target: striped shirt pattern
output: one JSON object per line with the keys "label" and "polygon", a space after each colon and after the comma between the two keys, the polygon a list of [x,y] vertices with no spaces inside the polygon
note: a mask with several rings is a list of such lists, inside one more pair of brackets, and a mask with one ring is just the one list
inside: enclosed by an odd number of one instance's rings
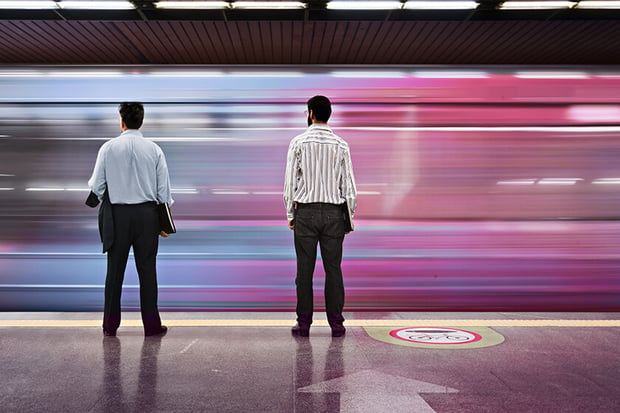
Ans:
{"label": "striped shirt pattern", "polygon": [[357,194],[349,147],[343,139],[334,134],[326,124],[313,124],[302,134],[291,140],[288,151],[283,198],[287,213],[287,219],[290,221],[294,219],[294,203],[320,203],[342,204],[347,202],[351,213],[355,210]]}

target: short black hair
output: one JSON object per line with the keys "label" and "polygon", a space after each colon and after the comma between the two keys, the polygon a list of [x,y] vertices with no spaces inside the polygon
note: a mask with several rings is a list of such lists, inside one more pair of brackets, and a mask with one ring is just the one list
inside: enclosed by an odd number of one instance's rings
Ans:
{"label": "short black hair", "polygon": [[138,102],[124,102],[119,105],[119,111],[121,118],[124,122],[127,128],[132,129],[138,129],[142,126],[144,117],[144,108],[142,104]]}
{"label": "short black hair", "polygon": [[307,103],[308,111],[312,111],[317,121],[323,122],[327,122],[330,117],[332,112],[330,100],[324,96],[317,95],[309,99]]}

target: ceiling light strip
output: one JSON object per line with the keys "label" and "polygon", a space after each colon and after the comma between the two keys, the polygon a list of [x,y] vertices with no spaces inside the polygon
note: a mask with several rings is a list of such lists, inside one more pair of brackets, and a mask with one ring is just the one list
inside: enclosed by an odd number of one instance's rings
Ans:
{"label": "ceiling light strip", "polygon": [[425,10],[461,10],[474,9],[478,7],[478,3],[475,1],[409,1],[404,4],[404,9]]}
{"label": "ceiling light strip", "polygon": [[58,4],[61,9],[91,10],[126,10],[135,9],[134,4],[128,1],[98,1],[82,0],[78,1],[72,0],[64,0]]}
{"label": "ceiling light strip", "polygon": [[327,9],[338,10],[389,10],[400,9],[403,7],[403,3],[396,1],[330,1],[326,6]]}
{"label": "ceiling light strip", "polygon": [[230,3],[223,1],[161,1],[154,3],[156,8],[161,9],[226,9],[230,7]]}
{"label": "ceiling light strip", "polygon": [[576,1],[504,1],[499,7],[500,9],[505,10],[529,10],[536,9],[540,10],[549,9],[565,9],[573,7],[576,3]]}
{"label": "ceiling light strip", "polygon": [[267,9],[271,10],[280,9],[301,9],[305,8],[305,3],[293,1],[237,1],[232,3],[232,7],[235,9]]}
{"label": "ceiling light strip", "polygon": [[57,4],[55,1],[49,0],[32,1],[26,0],[22,0],[18,1],[0,1],[0,9],[57,9]]}
{"label": "ceiling light strip", "polygon": [[576,8],[583,9],[620,9],[620,1],[591,1],[581,1],[577,4]]}

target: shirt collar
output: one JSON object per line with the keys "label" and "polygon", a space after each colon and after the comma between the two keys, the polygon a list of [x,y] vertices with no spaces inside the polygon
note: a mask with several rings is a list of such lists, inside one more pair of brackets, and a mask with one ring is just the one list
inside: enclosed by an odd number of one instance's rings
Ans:
{"label": "shirt collar", "polygon": [[309,130],[319,129],[331,132],[332,131],[330,127],[326,124],[322,123],[317,123],[310,125],[308,129]]}
{"label": "shirt collar", "polygon": [[129,129],[123,132],[122,132],[120,136],[126,136],[133,135],[137,136],[142,137],[142,134],[140,130],[134,129]]}

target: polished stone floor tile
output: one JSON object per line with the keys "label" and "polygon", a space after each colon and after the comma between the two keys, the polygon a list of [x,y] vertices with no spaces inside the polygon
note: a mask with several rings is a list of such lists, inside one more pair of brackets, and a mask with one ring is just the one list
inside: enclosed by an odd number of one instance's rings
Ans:
{"label": "polished stone floor tile", "polygon": [[[172,327],[164,338],[143,337],[140,327],[120,327],[117,337],[103,337],[100,327],[0,327],[0,412],[317,412],[549,412],[618,411],[620,380],[620,327],[493,327],[505,339],[503,343],[489,347],[465,349],[423,348],[392,344],[372,338],[363,327],[349,326],[345,337],[332,339],[328,327],[313,327],[309,338],[292,338],[289,327]],[[386,315],[395,319],[413,319],[411,314]],[[253,313],[228,317],[252,319]]]}

